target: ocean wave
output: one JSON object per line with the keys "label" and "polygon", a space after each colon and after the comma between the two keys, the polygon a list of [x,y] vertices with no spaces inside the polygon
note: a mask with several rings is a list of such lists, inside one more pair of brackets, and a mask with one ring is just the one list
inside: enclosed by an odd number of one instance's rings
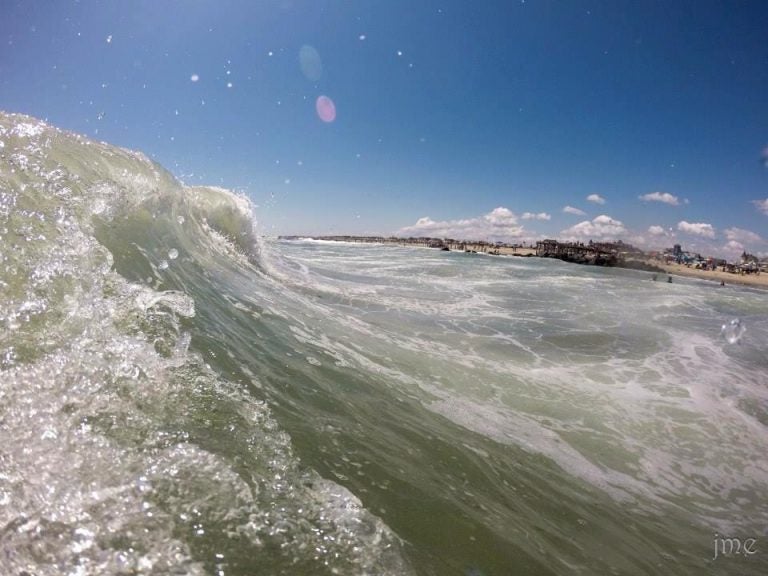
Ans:
{"label": "ocean wave", "polygon": [[[399,539],[350,492],[302,465],[266,403],[251,393],[259,387],[258,378],[226,379],[206,356],[206,340],[227,329],[228,317],[209,318],[212,298],[225,303],[231,277],[257,283],[265,277],[250,200],[216,187],[186,187],[141,154],[92,141],[20,115],[1,114],[0,119],[0,260],[0,375],[0,428],[5,441],[0,449],[0,569],[5,574],[246,573],[404,573],[409,570],[399,551]],[[237,303],[251,313],[256,306]]]}
{"label": "ocean wave", "polygon": [[[260,237],[248,198],[216,187],[187,187],[143,155],[64,132],[29,117],[0,113],[0,434],[0,572],[12,574],[390,574],[499,573],[554,574],[653,573],[660,561],[670,573],[697,574],[710,567],[712,532],[749,537],[765,526],[768,394],[765,387],[768,308],[761,294],[682,283],[652,283],[642,277],[536,259],[481,258],[422,249],[309,241],[285,242]],[[749,328],[737,346],[720,337],[720,326],[736,316]],[[758,573],[758,565],[739,564],[742,573]]]}

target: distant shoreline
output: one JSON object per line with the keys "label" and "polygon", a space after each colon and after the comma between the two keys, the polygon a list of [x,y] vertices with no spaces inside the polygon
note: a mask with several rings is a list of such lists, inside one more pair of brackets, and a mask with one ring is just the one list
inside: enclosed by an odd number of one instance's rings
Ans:
{"label": "distant shoreline", "polygon": [[[550,258],[550,256],[537,256],[536,248],[532,246],[497,244],[482,242],[451,240],[442,240],[427,238],[417,238],[413,239],[390,237],[326,236],[280,236],[279,239],[290,240],[319,240],[335,242],[388,244],[405,247],[420,247],[457,252],[505,256]],[[719,284],[723,282],[727,285],[737,285],[759,289],[768,290],[768,274],[737,274],[716,270],[703,270],[680,264],[668,264],[647,257],[645,258],[632,258],[612,266],[617,268],[644,271],[650,274],[674,275],[703,280]],[[659,278],[663,283],[667,278]]]}
{"label": "distant shoreline", "polygon": [[496,255],[531,257],[536,255],[536,247],[528,246],[520,246],[505,244],[501,245],[479,241],[441,240],[429,238],[419,238],[413,239],[390,237],[329,236],[279,236],[278,239],[291,240],[316,240],[365,244],[386,244],[407,247],[419,247],[437,249],[448,249],[447,251]]}

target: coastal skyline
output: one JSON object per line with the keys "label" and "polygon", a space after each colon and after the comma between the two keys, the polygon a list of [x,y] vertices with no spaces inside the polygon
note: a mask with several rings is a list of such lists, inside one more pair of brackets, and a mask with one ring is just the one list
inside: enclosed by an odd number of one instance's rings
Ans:
{"label": "coastal skyline", "polygon": [[337,2],[175,2],[15,4],[4,6],[0,30],[0,109],[33,115],[65,129],[146,153],[186,183],[216,185],[240,191],[253,199],[262,234],[398,234],[525,242],[547,237],[588,241],[620,239],[648,249],[678,243],[693,251],[733,258],[745,251],[768,257],[768,47],[768,7],[762,3],[697,2],[695,10],[682,4],[581,2],[563,5],[528,0],[520,3],[403,2],[342,4]]}

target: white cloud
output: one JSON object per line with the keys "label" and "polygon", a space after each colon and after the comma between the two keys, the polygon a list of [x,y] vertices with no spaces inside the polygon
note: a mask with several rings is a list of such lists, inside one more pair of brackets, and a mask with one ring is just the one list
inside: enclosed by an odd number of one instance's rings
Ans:
{"label": "white cloud", "polygon": [[586,216],[586,212],[583,211],[577,208],[568,205],[564,207],[562,211],[565,213],[572,214],[580,216]]}
{"label": "white cloud", "polygon": [[567,239],[586,239],[605,240],[618,239],[618,237],[629,234],[627,230],[622,222],[614,219],[606,215],[599,215],[591,221],[583,221],[561,232],[561,235]]}
{"label": "white cloud", "polygon": [[741,243],[762,243],[763,241],[760,235],[751,231],[733,227],[724,231],[726,238],[730,241],[735,241]]}
{"label": "white cloud", "polygon": [[472,218],[442,221],[435,221],[428,217],[421,218],[413,225],[402,228],[398,231],[398,235],[441,237],[469,240],[480,240],[507,241],[529,239],[530,233],[517,223],[517,216],[511,211],[504,207],[498,207],[482,216]]}
{"label": "white cloud", "polygon": [[516,224],[517,218],[513,212],[504,207],[498,207],[481,218],[494,225],[501,225]]}
{"label": "white cloud", "polygon": [[729,260],[734,259],[742,254],[745,250],[744,245],[739,242],[735,240],[729,240],[722,248],[722,250],[726,255]]}
{"label": "white cloud", "polygon": [[[768,249],[768,240],[761,238],[756,234],[750,231],[734,228],[722,231],[726,242],[719,241],[714,236],[704,235],[693,235],[681,240],[674,240],[682,245],[683,249],[695,253],[699,253],[704,256],[712,256],[725,258],[730,261],[738,260],[744,250],[750,253],[757,254]],[[671,245],[675,234],[668,228],[666,237],[656,237],[656,248],[664,244]],[[755,236],[759,239],[755,242]]]}
{"label": "white cloud", "polygon": [[682,232],[708,238],[715,238],[715,232],[713,226],[707,223],[690,223],[686,221],[680,221],[677,226],[677,229]]}
{"label": "white cloud", "polygon": [[643,235],[638,234],[633,241],[632,236],[622,238],[623,240],[643,249],[650,250],[654,250],[664,247],[671,246],[672,243],[677,241],[675,231],[671,228],[666,228],[660,225],[650,225]]}
{"label": "white cloud", "polygon": [[524,212],[521,217],[524,220],[543,220],[548,221],[551,219],[551,215],[547,213],[543,212],[539,213]]}
{"label": "white cloud", "polygon": [[764,214],[768,215],[768,198],[767,198],[763,200],[757,200],[753,201],[753,202],[759,211],[763,212]]}
{"label": "white cloud", "polygon": [[663,192],[654,192],[639,196],[639,199],[648,202],[659,202],[675,206],[679,206],[679,201],[677,197],[669,193]]}
{"label": "white cloud", "polygon": [[587,201],[598,204],[602,205],[606,203],[605,199],[598,194],[590,194],[590,195],[586,197]]}

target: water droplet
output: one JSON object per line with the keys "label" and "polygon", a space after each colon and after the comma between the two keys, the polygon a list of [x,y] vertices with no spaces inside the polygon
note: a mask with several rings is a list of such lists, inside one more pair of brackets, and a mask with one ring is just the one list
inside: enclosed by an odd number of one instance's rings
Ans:
{"label": "water droplet", "polygon": [[193,74],[190,76],[190,80],[193,82],[198,82],[200,78],[198,74]]}
{"label": "water droplet", "polygon": [[726,324],[723,325],[721,329],[721,334],[729,344],[735,344],[739,342],[746,330],[745,326],[737,317]]}
{"label": "water droplet", "polygon": [[107,36],[106,41],[107,43],[111,43],[112,41],[112,37],[113,39],[112,35],[108,35],[110,36]]}
{"label": "water droplet", "polygon": [[184,216],[179,215],[177,218],[177,221],[180,225],[184,223],[185,221],[185,220]]}
{"label": "water droplet", "polygon": [[171,249],[168,253],[168,255],[169,259],[173,260],[177,258],[179,254],[177,249]]}
{"label": "water droplet", "polygon": [[159,264],[158,267],[160,270],[164,270],[168,268],[169,266],[168,262],[166,260],[162,260]]}

